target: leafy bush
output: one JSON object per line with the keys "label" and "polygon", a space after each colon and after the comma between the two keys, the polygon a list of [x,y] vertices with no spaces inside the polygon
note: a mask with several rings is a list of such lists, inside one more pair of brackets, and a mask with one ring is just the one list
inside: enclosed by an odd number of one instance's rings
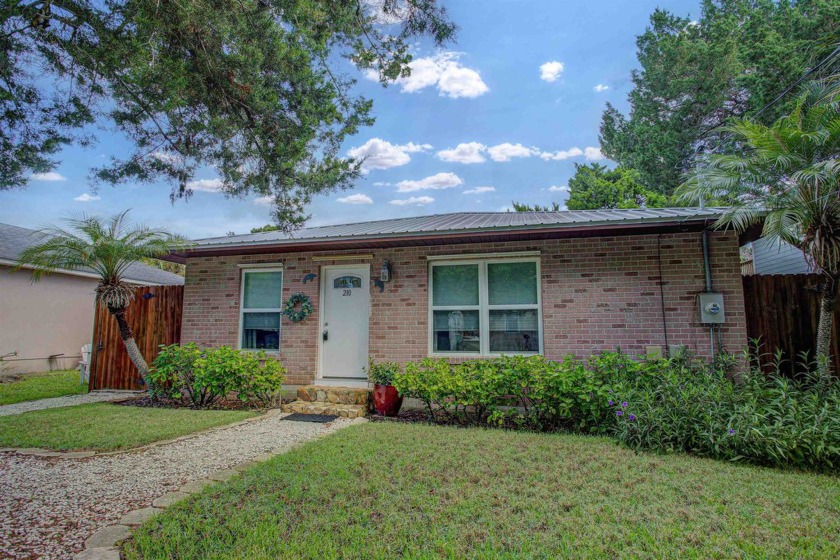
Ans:
{"label": "leafy bush", "polygon": [[150,368],[148,377],[149,381],[149,390],[152,397],[182,398],[185,393],[185,388],[196,387],[195,374],[195,363],[201,356],[201,351],[193,342],[183,345],[174,344],[167,346],[161,346],[161,350]]}
{"label": "leafy bush", "polygon": [[806,374],[796,379],[785,378],[778,369],[767,375],[757,367],[732,375],[733,358],[722,356],[712,365],[684,354],[670,359],[635,360],[619,352],[608,352],[583,361],[570,356],[558,363],[539,356],[506,356],[451,364],[443,359],[428,359],[406,364],[405,369],[394,376],[393,384],[402,395],[422,400],[433,420],[451,423],[486,424],[544,430],[561,430],[611,435],[632,448],[674,452],[688,452],[721,459],[776,466],[791,466],[820,470],[840,469],[840,382]]}
{"label": "leafy bush", "polygon": [[545,429],[565,428],[591,432],[603,432],[610,417],[605,397],[608,390],[603,379],[581,362],[571,357],[560,363],[547,360],[541,356],[503,356],[498,358],[466,361],[452,365],[443,359],[425,359],[419,362],[406,364],[405,371],[396,375],[393,384],[402,395],[422,400],[432,417],[452,422],[477,424],[487,422],[500,425],[510,424]]}
{"label": "leafy bush", "polygon": [[399,363],[395,362],[386,362],[374,363],[372,359],[370,359],[368,367],[368,377],[375,384],[388,386],[393,384],[393,380],[396,375],[401,372],[401,367]]}
{"label": "leafy bush", "polygon": [[840,466],[840,383],[835,379],[821,379],[816,375],[807,375],[794,379],[782,376],[778,369],[766,374],[755,366],[731,378],[722,367],[709,366],[698,361],[684,358],[651,362],[636,377],[627,377],[616,390],[614,414],[618,421],[614,436],[632,448],[657,450],[665,452],[686,452],[720,459],[766,465],[836,471]]}
{"label": "leafy bush", "polygon": [[276,360],[267,356],[261,351],[257,353],[251,352],[243,352],[243,374],[240,383],[239,394],[240,399],[256,401],[265,407],[275,407],[280,405],[282,394],[282,384],[285,378],[286,369]]}
{"label": "leafy bush", "polygon": [[233,392],[243,401],[256,401],[265,406],[276,405],[279,401],[285,371],[279,362],[267,357],[264,352],[256,353],[238,350],[225,346],[216,348],[200,349],[193,342],[182,346],[176,345],[164,346],[150,369],[152,395],[184,400],[194,407],[200,408],[210,406]]}

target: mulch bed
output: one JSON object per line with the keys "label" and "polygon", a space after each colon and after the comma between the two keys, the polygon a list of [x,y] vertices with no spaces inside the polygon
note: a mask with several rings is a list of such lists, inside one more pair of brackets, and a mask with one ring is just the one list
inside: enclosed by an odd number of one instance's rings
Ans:
{"label": "mulch bed", "polygon": [[400,412],[397,417],[386,417],[375,413],[368,416],[371,421],[380,422],[422,423],[433,423],[432,419],[429,415],[427,411],[419,409],[409,409],[401,411]]}
{"label": "mulch bed", "polygon": [[[163,398],[153,399],[147,396],[142,396],[114,402],[113,404],[124,406],[132,406],[146,408],[175,408],[198,409],[185,401],[175,399]],[[258,408],[254,403],[246,402],[236,399],[227,399],[218,401],[211,406],[202,408],[201,410],[254,410]]]}

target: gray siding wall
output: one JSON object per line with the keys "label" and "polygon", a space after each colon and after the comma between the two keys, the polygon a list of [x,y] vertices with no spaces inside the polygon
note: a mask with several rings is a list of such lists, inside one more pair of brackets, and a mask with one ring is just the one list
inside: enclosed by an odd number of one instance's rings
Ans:
{"label": "gray siding wall", "polygon": [[753,260],[755,268],[755,274],[799,274],[812,272],[801,251],[795,247],[786,243],[774,243],[765,238],[753,242]]}

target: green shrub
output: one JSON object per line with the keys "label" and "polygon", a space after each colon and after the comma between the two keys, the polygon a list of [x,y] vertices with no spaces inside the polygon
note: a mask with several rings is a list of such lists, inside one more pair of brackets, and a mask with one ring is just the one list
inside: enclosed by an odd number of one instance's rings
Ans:
{"label": "green shrub", "polygon": [[149,369],[149,390],[152,397],[166,397],[179,399],[184,396],[185,387],[191,387],[195,385],[195,363],[201,356],[201,351],[193,342],[182,345],[175,344],[167,346],[161,346],[160,352]]}
{"label": "green shrub", "polygon": [[279,401],[285,371],[279,362],[267,357],[264,352],[256,353],[238,350],[224,346],[216,348],[200,349],[192,342],[182,346],[176,345],[164,346],[150,369],[150,377],[153,396],[163,396],[183,400],[197,408],[208,407],[234,392],[242,401],[255,401],[264,406],[276,405]]}
{"label": "green shrub", "polygon": [[563,362],[553,362],[541,358],[531,358],[529,363],[533,368],[527,394],[530,404],[525,411],[531,424],[542,429],[563,429],[588,433],[606,433],[614,424],[609,407],[610,388],[608,384],[619,371],[627,369],[633,362],[627,357],[618,353],[607,353],[590,358],[588,364],[568,355]]}
{"label": "green shrub", "polygon": [[443,359],[427,359],[411,363],[394,376],[393,384],[402,395],[422,400],[433,420],[466,424],[486,424],[544,430],[561,430],[612,435],[632,448],[674,452],[687,452],[709,457],[767,465],[826,470],[840,470],[840,382],[807,374],[793,380],[782,376],[778,369],[766,375],[757,367],[732,375],[733,357],[722,355],[712,365],[684,354],[670,359],[635,360],[620,352],[606,352],[583,361],[570,356],[558,363],[539,356],[505,356],[451,364]]}
{"label": "green shrub", "polygon": [[617,421],[615,437],[632,448],[657,450],[665,452],[686,452],[719,459],[782,467],[794,467],[828,471],[840,469],[840,383],[808,375],[795,379],[785,377],[777,370],[767,374],[754,367],[731,378],[721,366],[710,366],[696,360],[680,358],[647,363],[638,376],[627,378],[617,387],[613,413]]}
{"label": "green shrub", "polygon": [[547,360],[541,356],[502,356],[497,358],[472,360],[451,364],[443,359],[425,359],[417,363],[406,364],[405,371],[396,375],[393,384],[402,395],[422,400],[432,417],[451,422],[481,424],[514,425],[544,429],[564,428],[589,432],[605,432],[611,418],[606,397],[608,389],[603,378],[583,363],[571,357],[560,363]]}
{"label": "green shrub", "polygon": [[418,399],[423,402],[431,416],[435,418],[435,407],[445,410],[449,408],[446,400],[452,395],[451,382],[451,367],[449,363],[442,359],[425,358],[419,362],[411,362],[406,365],[403,371],[394,376],[393,385],[401,395]]}
{"label": "green shrub", "polygon": [[245,373],[241,381],[239,392],[240,399],[259,402],[263,407],[275,407],[280,405],[282,394],[282,384],[285,378],[286,370],[277,360],[266,356],[265,352],[261,351],[257,353],[251,352],[245,352],[244,366],[243,370]]}
{"label": "green shrub", "polygon": [[370,359],[368,367],[368,378],[374,383],[380,385],[393,385],[393,380],[396,375],[401,372],[401,367],[399,363],[395,362],[386,362],[374,363],[372,359]]}

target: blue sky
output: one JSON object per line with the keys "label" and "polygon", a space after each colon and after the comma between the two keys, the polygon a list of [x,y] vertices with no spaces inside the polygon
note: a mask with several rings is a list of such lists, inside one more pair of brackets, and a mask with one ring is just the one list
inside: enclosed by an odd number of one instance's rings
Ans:
{"label": "blue sky", "polygon": [[[416,49],[412,77],[385,88],[359,74],[358,92],[374,100],[376,124],[345,142],[348,155],[368,156],[368,168],[352,190],[316,198],[310,208],[309,226],[459,211],[497,211],[509,207],[512,200],[543,204],[567,199],[566,186],[577,162],[604,161],[597,148],[600,116],[607,100],[626,112],[630,71],[636,66],[635,39],[646,27],[650,13],[658,6],[682,16],[699,17],[699,1],[602,0],[595,2],[544,0],[443,0],[460,29],[456,42],[439,51],[421,42]],[[0,222],[38,228],[55,223],[72,211],[107,215],[131,207],[134,219],[194,238],[246,232],[269,221],[269,208],[254,196],[238,200],[213,191],[217,184],[211,169],[199,174],[193,197],[170,204],[168,184],[104,186],[94,193],[87,180],[88,169],[128,150],[121,135],[105,127],[94,131],[99,141],[93,148],[69,148],[61,154],[62,162],[54,173],[32,178],[26,190],[0,191]]]}

